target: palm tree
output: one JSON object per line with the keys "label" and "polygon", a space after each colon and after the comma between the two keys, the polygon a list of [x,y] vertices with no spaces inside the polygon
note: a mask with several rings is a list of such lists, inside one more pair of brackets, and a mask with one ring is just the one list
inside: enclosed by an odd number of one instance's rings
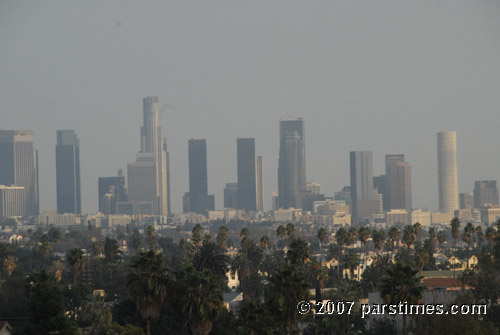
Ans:
{"label": "palm tree", "polygon": [[436,232],[434,228],[429,228],[429,231],[428,231],[431,250],[432,253],[434,253],[435,248],[437,240],[437,236]]}
{"label": "palm tree", "polygon": [[193,335],[208,335],[211,331],[213,322],[217,319],[219,314],[223,308],[223,303],[222,292],[217,284],[213,279],[209,271],[198,272],[190,266],[180,271],[177,277],[177,281],[183,283],[183,293],[180,301],[181,305],[182,311],[186,316]]}
{"label": "palm tree", "polygon": [[325,241],[326,243],[327,236],[327,232],[325,228],[322,227],[318,229],[317,234],[318,239],[319,243],[320,253],[320,260],[322,263],[323,259],[323,254],[322,245]]}
{"label": "palm tree", "polygon": [[238,252],[238,253],[231,263],[230,270],[233,275],[236,273],[238,275],[238,279],[240,283],[240,288],[244,295],[246,295],[248,291],[247,288],[247,281],[250,276],[251,272],[251,264],[247,254],[243,252]]}
{"label": "palm tree", "polygon": [[416,259],[419,269],[420,273],[419,271],[420,277],[422,274],[423,268],[428,264],[430,260],[430,256],[426,249],[422,247],[418,247],[415,251],[415,255]]}
{"label": "palm tree", "polygon": [[482,244],[483,240],[484,242],[485,237],[481,226],[477,226],[475,231],[477,238],[478,245],[478,249],[481,250]]}
{"label": "palm tree", "polygon": [[419,222],[415,222],[417,223],[413,224],[413,228],[415,235],[415,237],[416,241],[420,241],[421,224]]}
{"label": "palm tree", "polygon": [[305,241],[300,238],[295,238],[291,241],[289,250],[287,252],[287,257],[291,264],[297,265],[299,267],[304,265],[307,259],[309,259],[309,245]]}
{"label": "palm tree", "polygon": [[415,242],[416,238],[414,227],[412,225],[409,225],[405,226],[403,234],[403,240],[407,247],[408,251]]}
{"label": "palm tree", "polygon": [[149,243],[149,247],[150,249],[154,249],[156,246],[157,242],[155,230],[153,226],[149,225],[147,228],[147,232]]}
{"label": "palm tree", "polygon": [[394,243],[398,241],[400,233],[400,232],[397,228],[393,227],[391,227],[388,232],[388,241],[390,242],[391,250],[391,260],[393,256]]}
{"label": "palm tree", "polygon": [[193,227],[192,232],[192,238],[191,238],[193,243],[196,248],[201,244],[202,240],[201,234],[202,230],[202,226],[199,224],[197,224]]}
{"label": "palm tree", "polygon": [[264,248],[264,250],[268,248],[270,242],[270,238],[266,235],[262,236],[260,240],[260,244],[262,248],[263,250]]}
{"label": "palm tree", "polygon": [[457,250],[455,249],[456,245],[456,240],[458,239],[460,232],[460,228],[459,230],[460,224],[460,222],[458,218],[453,218],[450,223],[452,236],[454,241],[453,246],[454,253]]}
{"label": "palm tree", "polygon": [[228,230],[227,226],[221,226],[218,233],[216,238],[216,242],[220,247],[224,248],[226,244],[228,237]]}
{"label": "palm tree", "polygon": [[382,230],[378,230],[374,229],[372,232],[372,237],[374,248],[376,252],[380,252],[385,241],[385,232]]}
{"label": "palm tree", "polygon": [[167,284],[168,278],[163,255],[157,250],[147,250],[140,253],[138,258],[133,262],[131,266],[135,271],[128,276],[127,287],[131,298],[135,301],[137,308],[141,314],[142,318],[147,321],[147,335],[151,335],[151,320],[155,320],[159,317],[161,308],[165,302],[167,293]]}
{"label": "palm tree", "polygon": [[341,268],[345,269],[349,269],[350,275],[350,279],[354,279],[354,269],[358,267],[360,262],[358,257],[356,253],[354,252],[349,252],[343,256],[341,261],[342,265]]}
{"label": "palm tree", "polygon": [[219,285],[221,289],[224,287],[227,272],[229,267],[228,268],[229,257],[223,253],[222,248],[218,245],[212,242],[204,242],[198,250],[195,255],[193,259],[193,264],[197,271],[201,271],[208,270],[212,275],[214,279]]}
{"label": "palm tree", "polygon": [[466,257],[467,259],[467,271],[469,268],[469,257],[470,243],[471,245],[473,235],[475,231],[475,229],[471,222],[468,222],[464,228],[462,239],[465,243],[467,243]]}
{"label": "palm tree", "polygon": [[288,223],[286,227],[286,232],[288,237],[291,238],[294,236],[295,232],[295,228],[294,224],[290,223]]}
{"label": "palm tree", "polygon": [[[282,242],[284,237],[286,234],[286,229],[283,225],[279,225],[276,231],[276,235],[280,237],[280,241]],[[282,248],[283,248],[282,244],[281,247]]]}
{"label": "palm tree", "polygon": [[74,274],[74,285],[76,285],[77,281],[77,279],[83,267],[83,254],[84,254],[82,250],[78,248],[73,248],[68,252],[66,256],[66,260],[68,264],[72,269]]}
{"label": "palm tree", "polygon": [[[417,277],[416,275],[418,271],[412,269],[412,267],[403,263],[397,262],[385,271],[388,273],[382,278],[381,294],[386,303],[397,304],[407,302],[411,304],[418,303],[420,300],[424,288],[420,282],[421,277]],[[403,334],[407,335],[406,314],[403,314]]]}
{"label": "palm tree", "polygon": [[307,301],[308,287],[302,275],[295,266],[287,264],[275,271],[270,277],[269,282],[270,288],[267,303],[269,309],[280,323],[285,335],[291,335],[295,327],[295,323],[299,315],[296,310],[297,302],[303,301]]}
{"label": "palm tree", "polygon": [[445,231],[440,230],[437,234],[437,239],[440,246],[440,249],[442,249],[442,247],[446,241],[446,236],[444,232]]}
{"label": "palm tree", "polygon": [[[371,233],[370,229],[366,226],[364,226],[359,228],[358,233],[358,237],[360,241],[362,246],[364,246],[365,253],[364,251],[365,256],[363,262],[361,262],[361,248],[360,246],[359,256],[360,264],[364,264],[366,267],[366,253],[367,255],[366,244],[367,242],[370,237]],[[358,265],[358,282],[360,279],[360,270]]]}
{"label": "palm tree", "polygon": [[497,235],[497,233],[493,227],[488,227],[486,230],[485,235],[487,242],[488,240],[489,252],[491,252],[492,245]]}

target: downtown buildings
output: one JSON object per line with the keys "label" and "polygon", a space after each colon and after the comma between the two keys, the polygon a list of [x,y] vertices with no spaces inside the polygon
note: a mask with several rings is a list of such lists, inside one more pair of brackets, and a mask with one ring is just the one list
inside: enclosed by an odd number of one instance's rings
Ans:
{"label": "downtown buildings", "polygon": [[79,140],[74,130],[57,130],[56,160],[57,199],[57,212],[61,214],[66,213],[81,214],[81,199],[80,176],[80,161]]}
{"label": "downtown buildings", "polygon": [[128,190],[128,201],[116,203],[117,212],[127,214],[138,214],[161,215],[165,216],[169,214],[169,189],[168,156],[166,140],[162,134],[162,129],[160,125],[158,99],[157,97],[147,97],[143,99],[143,125],[141,128],[141,151],[137,154],[135,162],[128,164],[127,168]]}
{"label": "downtown buildings", "polygon": [[0,217],[37,215],[39,211],[38,165],[38,153],[34,147],[34,135],[33,131],[27,130],[0,130],[0,186],[2,186],[0,192]]}
{"label": "downtown buildings", "polygon": [[439,210],[442,212],[452,212],[459,209],[458,181],[456,152],[457,148],[456,143],[456,132],[443,132],[445,131],[437,133],[437,149],[438,173]]}
{"label": "downtown buildings", "polygon": [[214,195],[208,195],[207,154],[206,139],[189,139],[188,144],[189,172],[189,192],[184,195],[183,200],[183,210],[185,213],[189,212],[193,212],[206,215],[211,210],[215,210],[215,199]]}
{"label": "downtown buildings", "polygon": [[302,118],[296,119],[284,119],[280,120],[280,141],[278,171],[278,206],[283,209],[292,208],[301,208],[301,193],[306,191],[306,174],[305,151],[305,135],[304,122]]}

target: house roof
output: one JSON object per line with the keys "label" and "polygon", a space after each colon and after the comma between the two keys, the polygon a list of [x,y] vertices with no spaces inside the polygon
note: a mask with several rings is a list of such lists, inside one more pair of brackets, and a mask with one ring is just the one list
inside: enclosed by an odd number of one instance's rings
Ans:
{"label": "house roof", "polygon": [[459,278],[440,277],[436,277],[434,278],[423,278],[422,280],[422,284],[428,288],[430,290],[438,288],[451,289],[457,289],[462,288],[463,285]]}

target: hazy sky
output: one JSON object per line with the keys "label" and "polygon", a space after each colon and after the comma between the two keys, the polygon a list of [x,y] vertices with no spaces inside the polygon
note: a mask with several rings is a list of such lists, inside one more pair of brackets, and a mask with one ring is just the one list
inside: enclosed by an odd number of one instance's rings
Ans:
{"label": "hazy sky", "polygon": [[222,207],[224,183],[236,181],[236,137],[256,137],[256,153],[263,156],[266,210],[270,208],[270,193],[277,190],[279,119],[284,116],[301,116],[305,119],[307,179],[320,182],[323,193],[331,195],[349,183],[349,150],[373,150],[375,175],[384,173],[384,154],[404,153],[412,168],[414,207],[438,208],[436,133],[441,130],[457,130],[459,192],[472,192],[474,180],[500,179],[500,1],[446,1],[291,1],[36,1],[0,0],[0,129],[33,129],[40,156],[41,210],[56,209],[55,157],[56,129],[75,129],[80,139],[83,212],[97,211],[97,177],[113,175],[133,160],[140,147],[139,133],[142,122],[142,97],[157,95],[163,110],[162,125],[166,134],[171,159],[172,201],[174,212],[182,209],[182,194],[188,190],[187,145],[189,138],[206,138],[208,150],[208,188],[216,197],[216,207]]}

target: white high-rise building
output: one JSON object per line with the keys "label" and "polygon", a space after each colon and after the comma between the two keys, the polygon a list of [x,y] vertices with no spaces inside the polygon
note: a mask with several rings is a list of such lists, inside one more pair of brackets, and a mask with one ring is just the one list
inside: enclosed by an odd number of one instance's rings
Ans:
{"label": "white high-rise building", "polygon": [[445,131],[437,133],[437,146],[438,168],[439,207],[441,212],[449,212],[459,209],[458,180],[457,169],[456,146],[456,132],[443,132]]}
{"label": "white high-rise building", "polygon": [[128,198],[129,202],[142,203],[151,203],[152,214],[159,215],[168,215],[170,210],[169,203],[168,156],[166,145],[166,139],[162,137],[162,131],[159,120],[159,109],[157,97],[147,97],[143,99],[143,114],[144,124],[141,128],[141,150],[135,162],[128,165],[128,177],[129,191]]}

